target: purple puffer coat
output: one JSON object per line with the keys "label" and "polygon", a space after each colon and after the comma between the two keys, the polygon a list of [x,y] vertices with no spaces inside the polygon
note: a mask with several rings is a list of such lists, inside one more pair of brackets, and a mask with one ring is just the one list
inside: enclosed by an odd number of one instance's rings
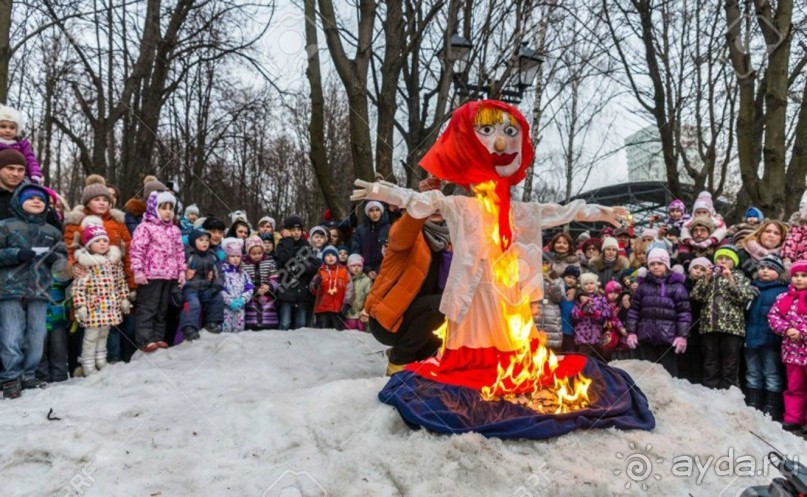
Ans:
{"label": "purple puffer coat", "polygon": [[30,178],[36,177],[42,179],[43,175],[41,167],[37,160],[30,143],[28,140],[23,139],[21,140],[17,140],[12,143],[4,143],[0,142],[0,151],[7,149],[13,149],[21,153],[26,158],[26,175]]}
{"label": "purple puffer coat", "polygon": [[677,272],[670,272],[666,276],[659,278],[648,273],[644,278],[640,279],[638,287],[631,300],[626,329],[631,334],[636,334],[640,343],[656,345],[670,345],[677,336],[688,338],[692,319],[691,315],[689,297],[684,285],[685,277]]}
{"label": "purple puffer coat", "polygon": [[605,297],[600,295],[585,295],[592,299],[583,307],[579,301],[575,302],[572,317],[574,323],[575,344],[588,344],[599,345],[602,336],[604,324],[611,320],[611,309]]}

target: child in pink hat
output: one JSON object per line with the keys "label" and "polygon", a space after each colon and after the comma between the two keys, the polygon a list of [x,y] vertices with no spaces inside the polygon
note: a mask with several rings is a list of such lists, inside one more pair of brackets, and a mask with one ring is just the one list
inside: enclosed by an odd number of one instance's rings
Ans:
{"label": "child in pink hat", "polygon": [[89,216],[81,236],[82,247],[75,251],[76,262],[84,269],[83,275],[73,282],[73,301],[76,319],[84,328],[84,336],[80,360],[83,376],[90,376],[107,365],[107,343],[110,327],[120,325],[124,315],[130,312],[129,292],[123,267],[121,250],[110,243],[109,237],[101,219],[95,216]]}
{"label": "child in pink hat", "polygon": [[782,348],[782,361],[786,366],[787,388],[784,393],[784,415],[783,430],[798,432],[807,438],[807,260],[799,260],[792,264],[790,270],[791,283],[787,292],[778,296],[768,315],[769,324],[774,332],[783,337]]}

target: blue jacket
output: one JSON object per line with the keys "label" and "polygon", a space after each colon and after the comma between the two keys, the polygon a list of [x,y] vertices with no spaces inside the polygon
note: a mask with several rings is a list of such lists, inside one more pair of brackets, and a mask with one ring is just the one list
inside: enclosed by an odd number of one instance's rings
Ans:
{"label": "blue jacket", "polygon": [[[52,266],[58,262],[57,268],[63,267],[67,259],[67,252],[62,233],[55,227],[47,223],[48,211],[38,215],[27,214],[22,208],[19,196],[23,189],[18,187],[12,198],[11,205],[13,217],[0,222],[0,300],[15,299],[49,300],[52,281]],[[31,261],[22,263],[18,256],[22,249],[44,248],[49,249],[44,255],[38,255]],[[47,193],[40,187],[28,184],[26,188],[41,188],[44,198],[48,198]],[[55,257],[50,256],[55,252]]]}
{"label": "blue jacket", "polygon": [[777,296],[787,291],[788,285],[779,280],[767,282],[756,280],[751,285],[759,290],[759,294],[752,300],[746,316],[746,348],[752,349],[763,348],[774,348],[778,349],[781,345],[781,338],[772,331],[768,321],[768,314]]}
{"label": "blue jacket", "polygon": [[564,282],[563,286],[564,294],[560,302],[561,317],[562,323],[562,331],[564,335],[573,336],[574,334],[574,325],[572,319],[572,313],[574,306],[574,300],[566,300],[566,293],[570,288]]}

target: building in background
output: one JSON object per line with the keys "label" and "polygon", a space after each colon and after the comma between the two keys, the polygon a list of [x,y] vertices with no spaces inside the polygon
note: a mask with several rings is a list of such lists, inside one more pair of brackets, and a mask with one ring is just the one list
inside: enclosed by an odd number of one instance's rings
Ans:
{"label": "building in background", "polygon": [[[628,178],[629,182],[654,181],[666,181],[666,170],[659,133],[655,126],[648,126],[631,135],[625,139],[625,147],[628,169]],[[684,152],[689,159],[692,167],[700,169],[702,165],[697,151],[696,128],[687,125],[683,130],[681,139]],[[692,179],[682,170],[684,165],[679,162],[679,177],[682,183],[692,184]]]}

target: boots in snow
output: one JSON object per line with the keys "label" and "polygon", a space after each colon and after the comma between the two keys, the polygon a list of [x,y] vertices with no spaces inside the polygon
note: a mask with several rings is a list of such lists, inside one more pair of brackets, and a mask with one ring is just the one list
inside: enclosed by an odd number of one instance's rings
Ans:
{"label": "boots in snow", "polygon": [[2,385],[3,398],[8,399],[13,399],[17,398],[21,396],[22,387],[20,379],[11,380],[5,381]]}
{"label": "boots in snow", "polygon": [[760,411],[762,411],[764,407],[765,397],[765,393],[763,389],[758,389],[748,388],[746,396],[746,404]]}
{"label": "boots in snow", "polygon": [[22,379],[21,384],[22,389],[43,389],[47,387],[47,382],[31,377],[33,378],[26,378]]}
{"label": "boots in snow", "polygon": [[765,403],[764,412],[772,417],[773,421],[781,422],[783,418],[784,404],[782,392],[778,392],[767,390],[765,392]]}
{"label": "boots in snow", "polygon": [[203,327],[209,332],[215,334],[220,334],[222,330],[221,324],[213,323],[208,323]]}
{"label": "boots in snow", "polygon": [[184,337],[186,341],[193,341],[199,339],[200,337],[199,333],[197,329],[191,326],[186,326],[182,331]]}

